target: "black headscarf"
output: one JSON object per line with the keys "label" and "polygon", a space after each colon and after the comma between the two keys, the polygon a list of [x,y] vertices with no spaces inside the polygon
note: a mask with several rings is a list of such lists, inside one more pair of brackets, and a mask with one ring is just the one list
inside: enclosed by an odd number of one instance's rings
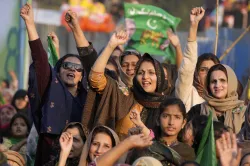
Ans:
{"label": "black headscarf", "polygon": [[[70,57],[74,57],[80,60],[82,66],[84,67],[83,63],[83,59],[82,61],[81,56],[73,54],[66,54],[66,55],[59,59],[55,65],[54,68],[54,70],[58,73],[60,72],[60,68],[65,60],[66,59]],[[87,89],[87,81],[86,74],[86,70],[85,68],[82,72],[82,78],[81,82],[78,83],[78,90],[81,90],[82,88]]]}
{"label": "black headscarf", "polygon": [[166,79],[167,83],[164,85],[166,86],[164,92],[165,95],[169,95],[174,96],[175,83],[177,79],[178,74],[177,71],[177,66],[173,64],[170,64],[162,63],[162,65],[167,71],[167,81]]}
{"label": "black headscarf", "polygon": [[138,71],[143,61],[149,61],[153,63],[156,72],[157,80],[157,85],[156,89],[154,93],[149,93],[144,91],[144,90],[139,83],[135,76],[133,80],[133,92],[136,100],[142,105],[147,108],[158,108],[161,102],[162,101],[163,101],[164,96],[163,94],[165,86],[165,76],[164,71],[162,66],[158,61],[153,58],[147,53],[145,53],[142,58],[138,61],[136,68],[136,76],[138,73]]}
{"label": "black headscarf", "polygon": [[21,112],[25,114],[27,114],[27,110],[29,105],[29,103],[27,103],[26,107],[22,109],[18,109],[15,104],[15,100],[20,99],[25,99],[25,98],[27,95],[28,94],[26,90],[21,89],[17,91],[13,97],[11,104],[17,111],[17,112]]}
{"label": "black headscarf", "polygon": [[149,61],[153,63],[155,70],[157,78],[157,85],[156,89],[154,93],[149,93],[144,91],[144,90],[139,83],[135,75],[133,82],[133,88],[132,90],[135,98],[137,102],[143,106],[144,108],[141,114],[142,119],[146,126],[152,129],[154,129],[155,128],[157,123],[156,122],[158,118],[159,114],[159,107],[161,103],[165,98],[164,91],[166,81],[165,80],[165,76],[163,68],[161,64],[147,53],[146,52],[137,64],[136,69],[136,76],[141,65],[143,61]]}

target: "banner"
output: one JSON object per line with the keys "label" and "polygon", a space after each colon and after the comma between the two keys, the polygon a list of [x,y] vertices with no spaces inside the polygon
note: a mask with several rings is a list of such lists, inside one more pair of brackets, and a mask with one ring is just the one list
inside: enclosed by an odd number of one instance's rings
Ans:
{"label": "banner", "polygon": [[77,13],[79,21],[81,28],[84,31],[97,32],[104,32],[108,33],[113,31],[115,28],[115,24],[113,20],[111,15],[106,12],[106,8],[105,7],[102,3],[98,2],[93,2],[89,0],[71,0],[68,5],[68,6],[64,4],[61,8],[63,11],[61,17],[61,24],[65,26],[68,31],[72,30],[68,27],[67,23],[64,18],[66,13],[69,9]]}
{"label": "banner", "polygon": [[175,31],[176,28],[181,21],[182,20],[171,15],[162,9],[154,6],[148,5],[137,4],[125,3],[124,8],[125,6],[125,17],[126,27],[129,34],[130,39],[128,43],[127,48],[131,49],[135,49],[141,52],[146,52],[153,55],[160,56],[164,56],[173,63],[175,59],[174,49],[170,45],[170,41],[168,40],[166,32],[169,30]]}

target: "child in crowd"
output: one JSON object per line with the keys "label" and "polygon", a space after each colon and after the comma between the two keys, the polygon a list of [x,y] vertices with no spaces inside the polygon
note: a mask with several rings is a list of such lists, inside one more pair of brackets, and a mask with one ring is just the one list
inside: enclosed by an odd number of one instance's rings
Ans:
{"label": "child in crowd", "polygon": [[19,152],[26,160],[26,147],[27,139],[30,129],[30,125],[28,120],[26,116],[22,114],[16,114],[11,120],[9,129],[10,131],[10,136],[8,137],[4,137],[3,140],[3,145],[7,148],[14,151]]}
{"label": "child in crowd", "polygon": [[[186,144],[183,143],[178,140],[178,136],[181,131],[184,127],[186,123],[186,111],[185,107],[183,103],[180,99],[174,98],[168,98],[161,103],[160,108],[160,114],[158,118],[158,126],[154,130],[156,137],[156,139],[150,150],[145,150],[140,153],[136,152],[131,155],[132,160],[128,161],[132,163],[136,158],[141,157],[140,155],[148,154],[156,158],[161,161],[163,165],[172,164],[179,164],[185,160],[195,160],[195,155],[194,150]],[[141,120],[140,115],[138,111],[133,111],[130,115],[131,119],[135,125],[142,128],[142,133],[146,135],[150,134],[152,131],[145,126]],[[173,154],[173,158],[167,158],[165,155],[161,156],[161,151],[168,151]],[[152,154],[152,148],[154,153],[159,154],[160,158]],[[176,161],[176,163],[171,162]]]}

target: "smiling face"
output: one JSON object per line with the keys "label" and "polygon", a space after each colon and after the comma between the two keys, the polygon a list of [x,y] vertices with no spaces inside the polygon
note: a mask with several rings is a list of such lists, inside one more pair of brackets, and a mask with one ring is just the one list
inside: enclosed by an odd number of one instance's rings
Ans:
{"label": "smiling face", "polygon": [[175,136],[177,137],[181,129],[185,126],[186,122],[186,121],[183,116],[178,105],[168,105],[161,114],[160,117],[160,125],[162,133],[162,136]]}
{"label": "smiling face", "polygon": [[136,77],[139,83],[144,90],[145,92],[150,93],[154,93],[156,91],[157,85],[157,78],[155,69],[153,63],[148,61],[143,61],[140,66]]}
{"label": "smiling face", "polygon": [[131,54],[132,55],[126,55],[123,59],[121,66],[123,71],[124,72],[130,77],[134,77],[135,73],[135,69],[136,65],[139,60],[140,59],[136,56]]}
{"label": "smiling face", "polygon": [[[66,86],[71,87],[77,87],[79,81],[81,81],[82,77],[82,72],[80,72],[74,69],[65,69],[62,65],[60,68],[60,74],[59,72],[60,77],[62,80],[66,85]],[[79,59],[75,57],[69,57],[65,59],[63,63],[68,62],[75,63],[73,64],[81,65],[81,63]]]}
{"label": "smiling face", "polygon": [[70,158],[80,157],[84,144],[83,140],[82,140],[81,136],[77,127],[72,127],[74,128],[69,128],[65,131],[71,133],[73,137],[73,141],[72,148],[70,152],[69,157]]}
{"label": "smiling face", "polygon": [[11,127],[11,131],[13,136],[16,137],[22,138],[27,136],[28,132],[28,127],[24,119],[22,118],[16,118],[13,123]]}
{"label": "smiling face", "polygon": [[111,149],[112,149],[112,141],[109,135],[105,133],[101,132],[102,133],[97,133],[91,143],[91,144],[89,152],[89,157],[91,161],[94,161],[95,158],[98,157],[102,155]]}
{"label": "smiling face", "polygon": [[209,85],[210,91],[213,97],[217,98],[218,99],[225,99],[227,95],[228,89],[228,82],[226,74],[222,71],[220,70],[216,70],[211,73]]}

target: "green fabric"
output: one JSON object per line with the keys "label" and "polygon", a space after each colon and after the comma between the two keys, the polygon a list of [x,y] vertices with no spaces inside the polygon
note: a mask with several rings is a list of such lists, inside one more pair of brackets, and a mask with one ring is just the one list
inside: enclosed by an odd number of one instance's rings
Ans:
{"label": "green fabric", "polygon": [[210,114],[205,128],[202,135],[202,139],[199,146],[197,153],[197,155],[196,162],[203,166],[217,166],[216,151],[215,144],[214,131],[213,124],[212,113],[210,110]]}
{"label": "green fabric", "polygon": [[2,93],[0,93],[0,104],[2,105],[6,104],[6,103],[2,95]]}
{"label": "green fabric", "polygon": [[23,138],[16,138],[10,137],[12,138],[8,138],[13,146],[14,145],[15,145],[23,140]]}
{"label": "green fabric", "polygon": [[167,36],[166,32],[169,28],[174,31],[180,22],[182,20],[171,15],[162,9],[154,6],[148,5],[137,4],[125,3],[124,8],[125,6],[125,14],[127,30],[134,29],[135,27],[135,32],[131,34],[131,40],[128,42],[127,49],[135,49],[143,53],[147,52],[148,53],[154,55],[160,56],[164,56],[173,63],[175,62],[175,55],[174,48],[170,46],[169,40],[167,40]]}
{"label": "green fabric", "polygon": [[49,35],[48,37],[48,41],[47,39],[48,43],[48,56],[49,64],[54,67],[56,63],[58,60],[58,58],[55,47],[52,41],[52,39]]}

